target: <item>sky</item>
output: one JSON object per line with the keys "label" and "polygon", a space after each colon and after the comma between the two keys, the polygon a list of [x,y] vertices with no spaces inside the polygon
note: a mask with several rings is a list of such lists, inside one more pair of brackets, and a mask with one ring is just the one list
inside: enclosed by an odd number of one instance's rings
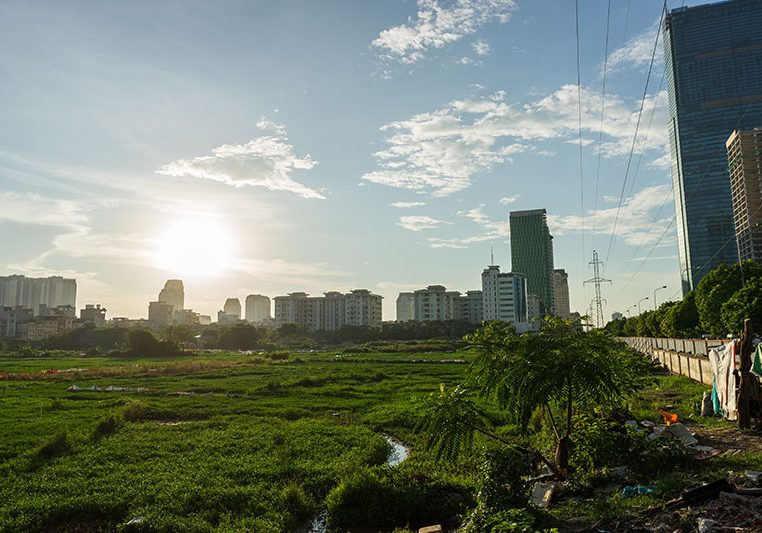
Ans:
{"label": "sky", "polygon": [[508,213],[513,210],[546,208],[554,245],[555,267],[568,271],[572,310],[587,314],[593,294],[591,260],[596,249],[603,265],[604,316],[652,308],[655,288],[658,302],[681,297],[667,139],[663,49],[658,25],[662,1],[581,1],[577,18],[572,0],[359,0],[70,2],[5,0],[0,29],[0,275],[76,277],[78,284],[77,304],[102,303],[110,316],[143,317],[167,278],[184,280],[187,307],[214,316],[227,298],[257,293],[272,297],[300,290],[315,295],[364,287],[384,297],[383,319],[394,320],[396,294],[437,284],[461,291],[481,289],[481,273],[493,257],[503,271],[510,271]]}

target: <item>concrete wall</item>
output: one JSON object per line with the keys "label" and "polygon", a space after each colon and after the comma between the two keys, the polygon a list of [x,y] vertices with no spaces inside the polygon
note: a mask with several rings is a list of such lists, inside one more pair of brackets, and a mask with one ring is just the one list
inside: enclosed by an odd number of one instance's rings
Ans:
{"label": "concrete wall", "polygon": [[641,337],[620,337],[620,339],[634,349],[661,363],[673,373],[685,376],[711,387],[713,378],[711,365],[708,358],[708,354],[711,349],[722,345],[728,341],[718,340],[687,339],[646,338]]}

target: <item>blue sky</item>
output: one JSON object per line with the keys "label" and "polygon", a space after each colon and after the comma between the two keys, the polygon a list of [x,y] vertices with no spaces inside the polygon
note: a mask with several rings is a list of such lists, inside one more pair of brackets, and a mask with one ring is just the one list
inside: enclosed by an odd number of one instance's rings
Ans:
{"label": "blue sky", "polygon": [[[577,83],[574,1],[566,0],[475,0],[295,1],[3,2],[0,35],[0,274],[64,275],[78,278],[78,305],[102,303],[112,316],[142,317],[167,278],[182,277],[186,286],[186,306],[213,315],[228,297],[368,288],[384,296],[384,319],[393,319],[396,293],[437,283],[461,291],[480,288],[480,274],[494,249],[496,264],[509,271],[508,211],[546,207],[554,237],[556,266],[569,272],[572,309],[586,313],[594,292],[581,282],[593,276],[588,266],[594,246],[606,262],[605,315],[633,306],[664,284],[659,301],[678,296],[679,286],[668,157],[662,45],[660,40],[621,207],[616,215],[662,6],[661,1],[612,2],[603,122],[601,118],[608,1],[580,1],[580,92]],[[582,179],[579,167],[578,95],[582,103]]]}

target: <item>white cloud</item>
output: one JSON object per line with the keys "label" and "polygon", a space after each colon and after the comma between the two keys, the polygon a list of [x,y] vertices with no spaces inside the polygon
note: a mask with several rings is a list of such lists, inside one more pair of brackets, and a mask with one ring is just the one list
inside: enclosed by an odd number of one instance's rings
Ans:
{"label": "white cloud", "polygon": [[[489,172],[497,165],[511,161],[512,155],[530,151],[548,154],[531,143],[556,139],[578,143],[578,91],[576,85],[565,85],[551,94],[526,104],[508,103],[505,91],[499,91],[489,96],[473,97],[451,102],[442,108],[383,125],[380,129],[386,136],[386,147],[374,154],[380,168],[362,176],[368,181],[393,187],[429,192],[435,197],[448,195],[469,187],[475,174]],[[600,119],[601,94],[596,90],[582,88],[582,130],[592,138],[602,131],[604,141],[601,150],[608,157],[630,154],[640,102],[626,102],[613,94],[606,98],[605,118],[602,125]],[[662,93],[645,98],[644,113],[648,114],[656,107],[655,124],[666,123],[666,95]],[[652,128],[644,148],[663,154],[667,145],[665,128]],[[644,144],[639,140],[645,134],[641,131],[637,148]]]}
{"label": "white cloud", "polygon": [[244,144],[230,145],[222,145],[212,150],[212,155],[178,160],[163,166],[157,170],[158,174],[177,177],[188,176],[217,181],[237,187],[249,185],[262,187],[272,190],[292,192],[305,198],[325,198],[322,194],[292,179],[290,174],[296,170],[310,170],[318,163],[308,155],[298,157],[288,139],[283,125],[268,121],[264,117],[256,124],[260,129],[268,131],[271,135],[257,137]]}
{"label": "white cloud", "polygon": [[512,196],[504,197],[499,200],[500,205],[509,205],[515,202],[519,197],[519,195],[514,195]]}
{"label": "white cloud", "polygon": [[429,49],[440,49],[465,37],[474,33],[485,24],[492,22],[506,23],[515,8],[515,0],[455,0],[446,5],[438,0],[418,0],[418,11],[415,17],[411,17],[407,23],[385,30],[370,44],[381,50],[381,58],[388,61],[398,61],[404,64],[413,64],[421,60]]}
{"label": "white cloud", "polygon": [[[658,20],[642,33],[633,37],[629,40],[621,47],[609,53],[608,62],[608,67],[609,71],[632,69],[641,69],[645,68],[650,64],[654,49],[655,40],[660,32],[660,22]],[[657,46],[656,54],[654,58],[654,65],[657,72],[661,67],[663,60],[663,55]]]}
{"label": "white cloud", "polygon": [[411,231],[420,231],[426,229],[433,229],[449,223],[449,222],[437,219],[427,216],[401,216],[397,225]]}
{"label": "white cloud", "polygon": [[491,48],[489,44],[485,41],[480,39],[472,43],[472,47],[475,53],[479,55],[484,56],[489,55]]}
{"label": "white cloud", "polygon": [[[629,245],[642,245],[646,246],[655,244],[672,221],[670,216],[654,220],[655,212],[666,202],[671,198],[671,185],[660,185],[645,188],[623,202],[619,215],[616,231],[617,236],[623,239]],[[572,231],[597,232],[602,234],[611,233],[616,218],[617,206],[613,207],[593,211],[584,217],[576,215],[561,216],[557,215],[548,215],[548,223],[553,234],[558,236]]]}
{"label": "white cloud", "polygon": [[426,204],[425,202],[415,201],[408,202],[401,201],[388,204],[392,207],[401,208],[410,208],[414,207],[425,206]]}
{"label": "white cloud", "polygon": [[7,191],[0,191],[0,222],[8,221],[27,224],[73,228],[79,228],[88,221],[84,207],[80,202],[53,199],[30,193],[25,194]]}
{"label": "white cloud", "polygon": [[475,243],[491,241],[501,239],[507,239],[510,234],[509,225],[507,221],[496,222],[491,220],[483,211],[484,203],[478,207],[467,210],[457,211],[457,216],[468,219],[482,228],[482,233],[463,238],[435,238],[433,237],[428,239],[430,247],[435,248],[453,248],[457,249],[466,248],[471,244]]}

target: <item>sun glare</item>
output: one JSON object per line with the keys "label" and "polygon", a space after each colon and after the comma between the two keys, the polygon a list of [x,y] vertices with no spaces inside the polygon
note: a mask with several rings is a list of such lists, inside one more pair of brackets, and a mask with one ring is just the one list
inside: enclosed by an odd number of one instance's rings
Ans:
{"label": "sun glare", "polygon": [[155,254],[156,266],[180,276],[191,277],[208,277],[221,274],[231,267],[232,259],[232,242],[228,230],[215,219],[207,218],[189,218],[176,223],[159,237]]}

